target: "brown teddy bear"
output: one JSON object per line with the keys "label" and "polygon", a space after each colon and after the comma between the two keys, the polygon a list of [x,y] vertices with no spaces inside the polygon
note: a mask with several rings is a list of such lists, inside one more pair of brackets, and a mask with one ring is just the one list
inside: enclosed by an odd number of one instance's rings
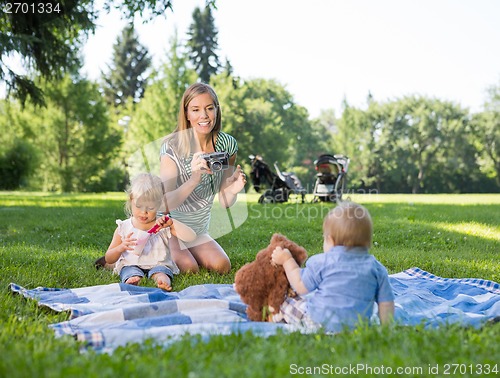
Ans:
{"label": "brown teddy bear", "polygon": [[269,316],[278,312],[288,293],[291,289],[283,267],[272,264],[271,258],[273,250],[278,246],[288,249],[299,265],[302,265],[307,258],[307,253],[304,248],[291,241],[281,234],[274,234],[271,239],[270,244],[264,249],[257,253],[255,261],[246,264],[239,269],[235,275],[235,290],[240,296],[242,300],[247,306],[246,312],[249,319],[253,321],[268,321]]}

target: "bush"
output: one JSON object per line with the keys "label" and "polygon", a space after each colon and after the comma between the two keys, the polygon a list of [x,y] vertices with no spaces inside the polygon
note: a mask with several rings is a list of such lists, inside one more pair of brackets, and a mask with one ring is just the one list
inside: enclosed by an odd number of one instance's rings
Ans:
{"label": "bush", "polygon": [[89,192],[105,192],[112,191],[123,192],[126,188],[128,181],[127,173],[123,169],[116,167],[111,167],[106,169],[101,177],[95,177],[91,179],[84,189],[84,191]]}
{"label": "bush", "polygon": [[33,173],[37,165],[36,151],[32,145],[27,142],[20,140],[16,140],[12,146],[4,153],[0,157],[0,189],[7,190],[12,190],[27,186],[28,177]]}

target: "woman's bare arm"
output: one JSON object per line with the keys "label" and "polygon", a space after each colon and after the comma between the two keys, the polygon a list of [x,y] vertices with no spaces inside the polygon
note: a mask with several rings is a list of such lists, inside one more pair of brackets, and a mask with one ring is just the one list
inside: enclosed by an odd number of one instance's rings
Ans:
{"label": "woman's bare arm", "polygon": [[173,210],[183,203],[194,190],[201,180],[201,172],[193,172],[192,176],[185,182],[181,186],[177,187],[178,168],[176,164],[168,155],[161,156],[160,171],[160,176],[164,186],[166,203],[168,210]]}

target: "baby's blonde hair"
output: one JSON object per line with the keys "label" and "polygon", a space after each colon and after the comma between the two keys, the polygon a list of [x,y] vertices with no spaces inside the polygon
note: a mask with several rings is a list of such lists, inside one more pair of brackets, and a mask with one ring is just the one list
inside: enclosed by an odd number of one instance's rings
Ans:
{"label": "baby's blonde hair", "polygon": [[163,189],[160,177],[149,173],[139,173],[131,179],[130,184],[126,192],[129,196],[125,205],[125,212],[128,217],[132,215],[132,199],[154,203],[156,208],[160,209],[163,199]]}
{"label": "baby's blonde hair", "polygon": [[334,209],[330,210],[323,223],[323,229],[324,235],[330,235],[335,245],[342,245],[348,247],[362,246],[367,247],[371,247],[373,228],[371,216],[366,208],[356,203],[348,201],[344,201],[337,205]]}

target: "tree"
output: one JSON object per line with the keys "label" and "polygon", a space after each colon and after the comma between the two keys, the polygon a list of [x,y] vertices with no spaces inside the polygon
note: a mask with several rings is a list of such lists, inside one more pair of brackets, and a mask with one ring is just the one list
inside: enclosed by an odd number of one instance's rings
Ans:
{"label": "tree", "polygon": [[375,134],[373,128],[376,123],[369,117],[374,117],[377,113],[375,107],[375,103],[370,103],[371,111],[366,111],[350,106],[345,98],[343,104],[343,109],[341,118],[335,121],[327,119],[323,122],[329,126],[333,134],[331,149],[330,153],[347,155],[350,159],[350,164],[348,170],[348,179],[351,187],[364,186],[380,188],[380,183],[376,180],[380,176],[370,171],[370,167],[379,171],[380,168],[376,166],[373,141]]}
{"label": "tree", "polygon": [[33,188],[33,174],[37,172],[41,162],[40,156],[34,142],[37,130],[37,126],[30,117],[31,113],[24,111],[18,100],[13,100],[9,101],[0,101],[0,128],[2,131],[0,134],[0,146],[2,146],[0,154],[0,187],[3,189],[17,189],[21,187]]}
{"label": "tree", "polygon": [[491,164],[497,184],[500,188],[500,112],[487,110],[474,116],[474,131],[478,137],[480,142],[478,149],[483,158],[491,161]]}
{"label": "tree", "polygon": [[[70,72],[81,60],[79,52],[89,33],[94,31],[99,12],[95,8],[95,0],[48,0],[42,2],[46,9],[51,8],[53,12],[33,12],[31,7],[41,6],[35,2],[19,2],[20,6],[28,7],[28,12],[11,12],[1,11],[0,16],[0,80],[6,84],[8,94],[20,99],[23,105],[28,98],[38,105],[44,105],[43,92],[33,79],[36,76],[48,81],[61,79],[64,73]],[[120,10],[129,21],[137,15],[151,19],[159,15],[165,15],[167,10],[172,10],[172,0],[125,0],[117,1],[105,0],[104,9],[108,11],[113,7]],[[23,72],[18,72],[8,63],[8,59],[13,57],[22,63]],[[15,2],[10,1],[2,1],[2,11]],[[215,7],[215,0],[206,0],[206,6]]]}
{"label": "tree", "polygon": [[187,43],[187,47],[189,51],[189,57],[194,66],[196,71],[203,82],[209,83],[211,76],[217,74],[221,66],[217,53],[218,45],[217,36],[218,32],[214,24],[214,19],[212,15],[211,7],[206,6],[203,12],[197,7],[193,12],[193,21],[187,33],[190,38]]}
{"label": "tree", "polygon": [[[9,94],[13,94],[24,104],[29,97],[37,105],[44,105],[43,93],[39,86],[35,85],[33,77],[36,73],[40,73],[41,78],[47,80],[60,79],[65,71],[73,69],[77,66],[80,59],[79,54],[83,38],[88,32],[94,30],[97,13],[92,9],[93,1],[89,0],[80,1],[72,0],[64,1],[48,1],[44,2],[46,9],[52,9],[51,13],[46,12],[18,11],[14,9],[10,12],[2,11],[0,17],[0,80],[5,82]],[[8,63],[7,58],[14,56],[19,57],[26,72],[18,72]],[[6,0],[2,5],[2,10],[6,9],[10,3],[14,8],[17,4]],[[30,4],[26,2],[18,4]]]}
{"label": "tree", "polygon": [[223,131],[227,132],[234,136],[238,142],[238,163],[242,165],[249,155],[262,155],[266,161],[272,165],[276,161],[282,170],[287,170],[297,165],[303,165],[304,161],[311,160],[318,147],[309,143],[317,140],[314,129],[308,119],[308,114],[305,108],[295,104],[293,97],[283,86],[274,80],[256,79],[244,82],[237,80],[226,72],[212,77],[212,83],[217,93],[223,110],[222,115]]}
{"label": "tree", "polygon": [[152,76],[143,98],[127,116],[129,117],[128,130],[125,135],[126,139],[125,150],[127,155],[126,159],[130,169],[132,162],[128,162],[131,156],[138,150],[146,148],[145,153],[158,163],[159,146],[149,144],[165,136],[173,131],[177,124],[180,100],[187,87],[198,79],[197,74],[192,70],[188,68],[188,57],[180,52],[180,48],[176,32],[171,41],[171,47],[167,57],[167,61]]}
{"label": "tree", "polygon": [[10,146],[2,145],[6,149],[0,153],[0,189],[5,190],[13,190],[18,189],[21,187],[26,187],[28,182],[29,176],[35,171],[37,162],[36,152],[32,145],[26,141],[16,138]]}
{"label": "tree", "polygon": [[409,96],[380,104],[371,97],[365,110],[352,107],[345,102],[342,116],[337,122],[337,131],[334,135],[334,145],[337,152],[340,147],[351,159],[348,176],[351,183],[353,179],[362,184],[363,189],[375,189],[381,192],[408,192],[417,193],[456,192],[456,193],[485,191],[489,180],[481,170],[477,158],[477,150],[473,143],[469,112],[458,105],[451,102],[419,96]]}
{"label": "tree", "polygon": [[43,179],[45,189],[57,189],[65,192],[74,191],[92,191],[105,176],[106,170],[120,145],[121,137],[118,130],[110,127],[105,102],[96,83],[67,74],[60,82],[43,86],[47,104],[46,108],[31,114],[31,118],[36,127],[35,145],[39,148],[43,163],[39,173],[46,175]]}
{"label": "tree", "polygon": [[384,184],[379,188],[387,192],[395,192],[399,191],[417,193],[424,191],[459,192],[472,190],[467,178],[477,165],[474,156],[474,149],[470,141],[470,131],[467,111],[452,103],[418,96],[408,96],[395,101],[375,105],[374,100],[368,110],[368,118],[372,125],[371,129],[374,134],[374,142],[372,152],[376,154],[377,168],[372,170],[378,175],[377,181]]}
{"label": "tree", "polygon": [[149,57],[147,48],[141,45],[138,39],[138,35],[135,31],[133,23],[131,23],[124,28],[121,35],[117,40],[113,47],[113,52],[112,63],[108,65],[109,71],[108,75],[103,74],[104,86],[104,91],[107,102],[115,107],[124,105],[129,98],[134,102],[138,102],[144,93],[146,82],[145,73],[151,65],[151,58]]}
{"label": "tree", "polygon": [[185,90],[191,83],[196,81],[197,77],[196,73],[187,66],[188,57],[180,52],[180,47],[176,32],[170,41],[171,47],[167,55],[166,63],[162,64],[157,72],[152,75],[151,82],[147,88],[144,96],[141,102],[136,107],[131,115],[128,134],[128,151],[132,152],[141,146],[153,141],[166,135],[174,130],[176,126],[180,100]]}
{"label": "tree", "polygon": [[478,139],[478,150],[483,159],[492,163],[485,166],[490,165],[498,187],[500,187],[500,86],[493,86],[488,89],[488,98],[483,112],[476,114],[473,118],[474,133]]}

